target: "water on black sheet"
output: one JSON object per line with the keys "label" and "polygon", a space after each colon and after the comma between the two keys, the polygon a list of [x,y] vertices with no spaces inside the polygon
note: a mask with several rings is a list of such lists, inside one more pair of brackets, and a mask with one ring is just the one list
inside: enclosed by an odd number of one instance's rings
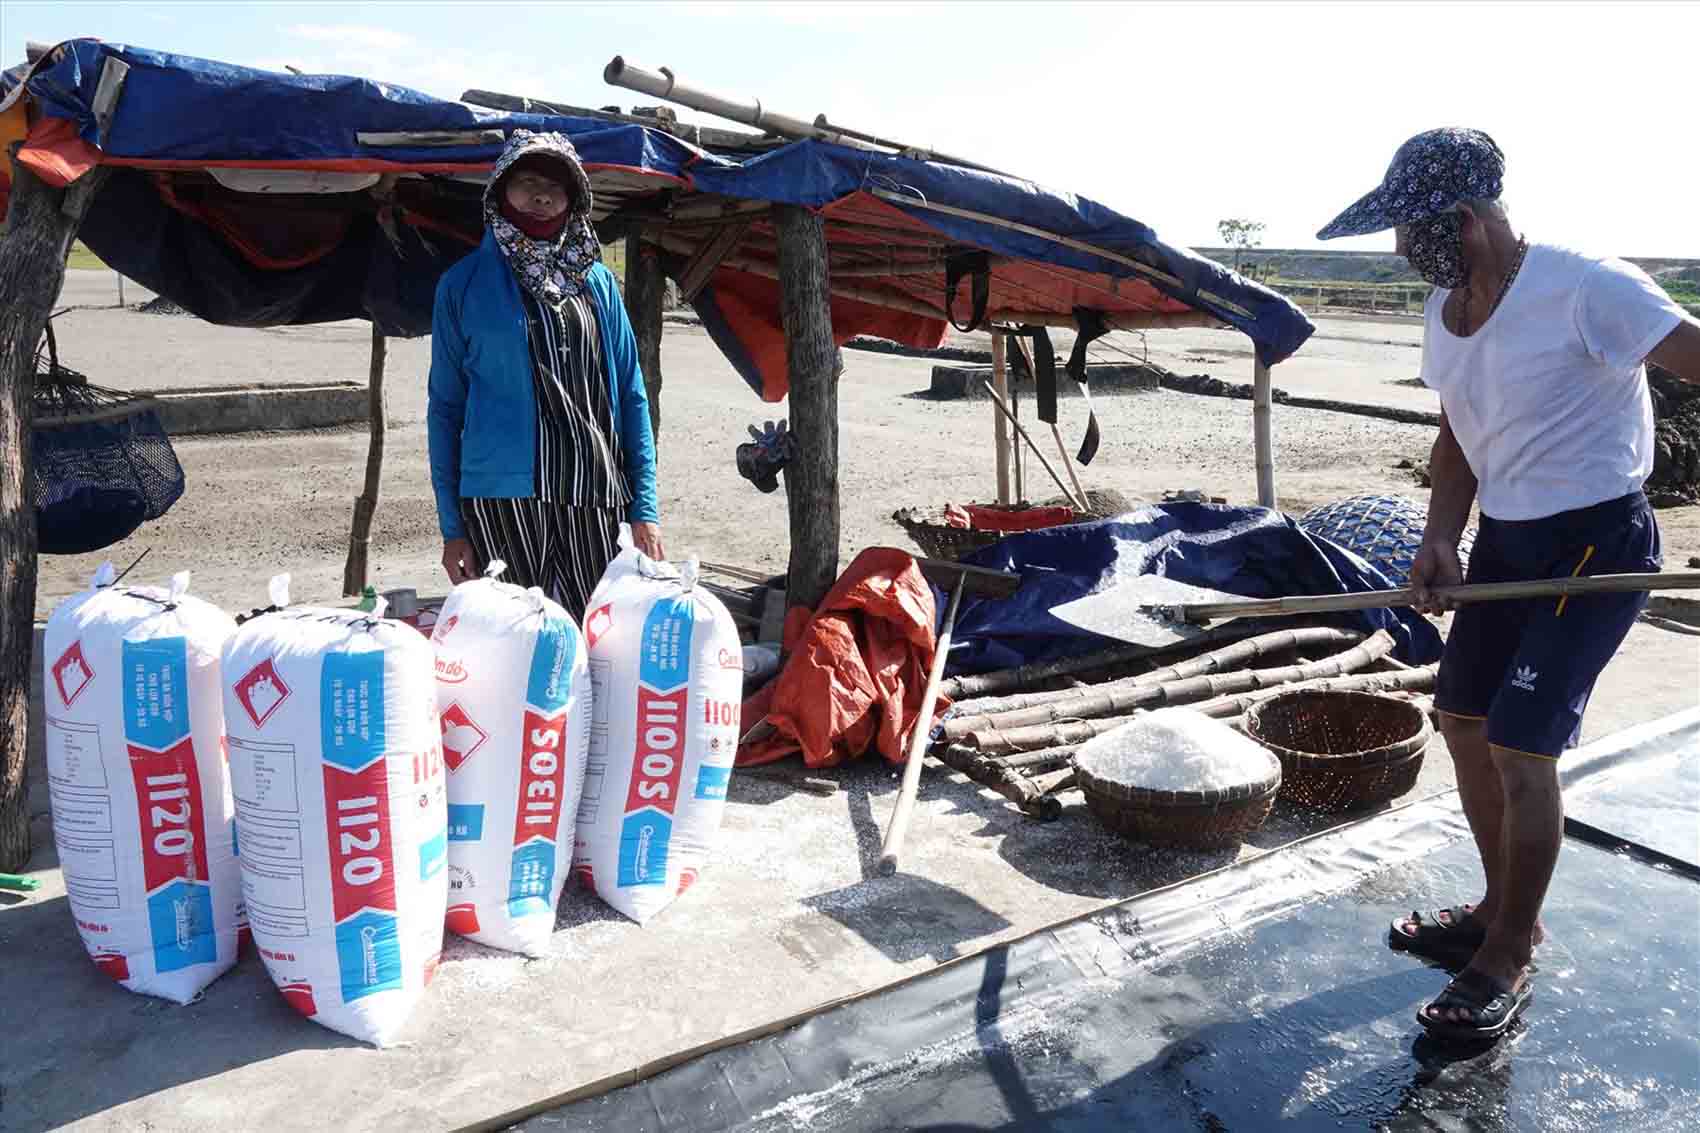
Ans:
{"label": "water on black sheet", "polygon": [[1700,867],[1700,735],[1693,735],[1675,750],[1639,759],[1624,767],[1607,770],[1566,793],[1566,811],[1570,815],[1633,842],[1638,843]]}

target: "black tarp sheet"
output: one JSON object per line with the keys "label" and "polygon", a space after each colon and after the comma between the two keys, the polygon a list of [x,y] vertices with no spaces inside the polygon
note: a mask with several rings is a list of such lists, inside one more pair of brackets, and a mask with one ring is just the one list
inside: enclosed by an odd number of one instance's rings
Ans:
{"label": "black tarp sheet", "polygon": [[[1448,974],[1385,948],[1386,923],[1400,910],[1451,904],[1476,895],[1480,870],[1451,796],[1440,796],[984,953],[881,994],[826,1012],[793,1029],[697,1059],[649,1080],[530,1118],[526,1130],[710,1131],[715,1130],[1199,1130],[1674,1130],[1700,1127],[1700,885],[1668,870],[1567,838],[1546,907],[1549,942],[1540,950],[1536,997],[1505,1040],[1487,1049],[1455,1048],[1428,1040],[1414,1013],[1445,984]],[[1698,728],[1692,713],[1685,727],[1644,730],[1629,747],[1584,750],[1588,771],[1568,785],[1597,824],[1693,842],[1700,833],[1700,797],[1687,787]],[[1643,815],[1659,782],[1670,784],[1650,826]]]}

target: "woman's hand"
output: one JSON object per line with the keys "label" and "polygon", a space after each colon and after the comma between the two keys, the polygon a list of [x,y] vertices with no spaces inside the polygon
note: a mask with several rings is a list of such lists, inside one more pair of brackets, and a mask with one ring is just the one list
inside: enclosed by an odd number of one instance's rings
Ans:
{"label": "woman's hand", "polygon": [[476,579],[479,575],[479,567],[473,547],[467,538],[445,540],[441,562],[453,585]]}
{"label": "woman's hand", "polygon": [[665,552],[662,541],[659,525],[651,522],[635,521],[630,524],[634,544],[636,548],[653,560],[665,561]]}
{"label": "woman's hand", "polygon": [[1419,549],[1411,567],[1409,584],[1417,593],[1417,607],[1422,613],[1437,614],[1453,608],[1454,603],[1434,594],[1434,589],[1461,584],[1463,574],[1456,544],[1425,541]]}

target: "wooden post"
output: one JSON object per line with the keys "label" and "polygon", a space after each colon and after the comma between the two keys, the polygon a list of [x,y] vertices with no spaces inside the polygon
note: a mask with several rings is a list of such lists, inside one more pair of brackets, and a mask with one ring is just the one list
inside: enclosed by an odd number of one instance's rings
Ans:
{"label": "wooden post", "polygon": [[355,501],[349,549],[343,583],[345,596],[359,596],[368,582],[370,533],[380,493],[381,473],[387,428],[383,384],[388,341],[375,321],[372,326],[372,340],[369,373],[369,448],[363,490]]}
{"label": "wooden post", "polygon": [[[997,497],[999,504],[1006,505],[1011,503],[1011,482],[1010,455],[1011,441],[1005,416],[994,404],[993,411],[997,480]],[[1009,397],[1005,335],[995,330],[991,334],[992,348],[993,388],[996,394],[1007,402]]]}
{"label": "wooden post", "polygon": [[644,378],[652,430],[658,448],[661,422],[661,394],[662,390],[661,343],[666,282],[657,248],[634,233],[626,237],[626,275],[625,302],[637,345],[638,361]]}
{"label": "wooden post", "polygon": [[67,191],[53,190],[21,163],[13,162],[9,211],[0,247],[0,871],[21,870],[31,854],[27,789],[27,745],[37,573],[37,536],[34,505],[29,492],[35,353],[47,319],[63,283],[67,257],[82,218],[105,177],[104,169],[92,169]]}
{"label": "wooden post", "polygon": [[1253,409],[1254,421],[1254,443],[1259,506],[1273,510],[1278,507],[1276,488],[1272,432],[1272,381],[1269,368],[1254,357]]}
{"label": "wooden post", "polygon": [[786,337],[791,431],[799,449],[786,470],[791,543],[787,587],[788,604],[815,609],[837,578],[840,528],[838,470],[837,363],[829,302],[828,261],[823,219],[817,214],[799,206],[775,207],[783,329]]}

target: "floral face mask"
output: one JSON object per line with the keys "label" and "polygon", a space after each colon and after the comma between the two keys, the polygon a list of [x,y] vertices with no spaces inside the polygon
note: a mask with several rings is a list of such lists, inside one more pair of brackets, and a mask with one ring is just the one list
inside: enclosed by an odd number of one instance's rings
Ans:
{"label": "floral face mask", "polygon": [[1463,286],[1466,280],[1461,227],[1463,218],[1456,211],[1409,223],[1406,229],[1407,248],[1406,257],[1412,268],[1426,281],[1439,288],[1454,289]]}

